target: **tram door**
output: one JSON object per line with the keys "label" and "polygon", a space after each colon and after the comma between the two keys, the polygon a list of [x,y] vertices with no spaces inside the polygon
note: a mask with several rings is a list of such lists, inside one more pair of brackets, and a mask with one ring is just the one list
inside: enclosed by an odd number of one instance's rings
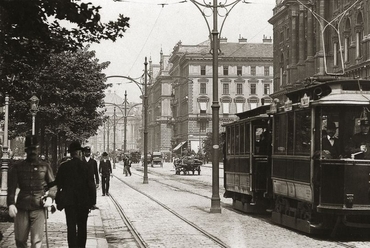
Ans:
{"label": "tram door", "polygon": [[261,191],[266,192],[267,190],[268,180],[270,172],[270,164],[271,142],[271,136],[269,132],[266,124],[262,125],[259,123],[254,123],[252,126],[253,142],[253,146],[252,163],[252,169],[251,173],[252,177],[252,186],[254,191]]}

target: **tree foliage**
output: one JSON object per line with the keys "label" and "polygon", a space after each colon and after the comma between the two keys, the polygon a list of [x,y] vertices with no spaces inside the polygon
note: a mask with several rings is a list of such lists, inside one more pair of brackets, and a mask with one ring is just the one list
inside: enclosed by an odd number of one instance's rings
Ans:
{"label": "tree foliage", "polygon": [[[204,139],[203,140],[203,149],[204,155],[207,159],[208,160],[212,160],[213,156],[213,150],[214,152],[213,145],[213,134],[210,132],[206,134],[206,138]],[[225,143],[224,136],[221,132],[219,135],[219,153],[218,155],[219,161],[222,161],[223,157],[223,148]]]}
{"label": "tree foliage", "polygon": [[[103,39],[108,39],[114,41],[118,38],[122,37],[128,25],[129,18],[120,15],[116,21],[111,21],[107,23],[101,23],[99,11],[101,7],[79,1],[69,0],[4,0],[0,2],[0,75],[3,82],[2,85],[6,85],[6,76],[25,74],[37,67],[42,67],[48,60],[50,53],[57,53],[65,51],[75,51],[82,48],[87,43],[98,42]],[[72,23],[76,26],[72,29],[68,29],[61,24],[61,20]],[[0,90],[9,92],[11,87],[2,86]]]}
{"label": "tree foliage", "polygon": [[[103,106],[104,91],[108,86],[104,83],[105,74],[101,72],[110,64],[107,62],[103,63],[99,63],[95,56],[95,52],[84,49],[73,52],[69,51],[51,55],[48,66],[36,72],[37,76],[33,82],[25,82],[28,84],[24,89],[18,88],[15,90],[21,92],[26,88],[32,88],[32,91],[23,91],[25,94],[16,94],[11,97],[10,112],[12,112],[11,116],[11,135],[14,136],[27,133],[31,124],[31,119],[29,111],[29,100],[31,93],[37,96],[40,100],[39,110],[37,114],[37,127],[45,129],[45,135],[59,135],[62,133],[71,139],[86,139],[95,133],[97,129],[102,123],[103,113],[97,110]],[[15,88],[24,84],[14,84]]]}

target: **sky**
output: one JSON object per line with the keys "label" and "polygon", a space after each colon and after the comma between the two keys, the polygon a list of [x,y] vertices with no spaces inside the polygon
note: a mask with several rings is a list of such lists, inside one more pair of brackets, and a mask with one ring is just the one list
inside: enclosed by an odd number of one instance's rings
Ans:
{"label": "sky", "polygon": [[[209,33],[205,19],[198,8],[189,0],[185,2],[181,0],[123,0],[119,1],[109,0],[82,0],[86,2],[91,2],[95,5],[103,7],[100,11],[102,22],[107,22],[111,20],[116,20],[119,14],[130,18],[129,23],[130,27],[125,32],[124,37],[119,39],[115,42],[109,41],[103,41],[98,44],[91,44],[91,50],[96,50],[96,56],[100,62],[111,61],[110,66],[103,72],[108,76],[117,75],[128,76],[132,78],[138,78],[143,75],[145,56],[155,64],[159,64],[161,49],[165,55],[170,55],[175,45],[180,41],[187,45],[195,45],[207,41]],[[275,0],[248,0],[248,4],[241,1],[230,11],[222,30],[221,36],[227,38],[229,42],[237,42],[240,37],[246,38],[251,43],[261,43],[264,35],[272,39],[273,27],[267,21],[272,17]],[[141,90],[134,84],[128,84],[129,80],[112,78],[106,81],[114,86],[109,89],[124,98],[124,93],[127,89],[128,102],[140,102]],[[212,29],[212,11],[205,9],[206,15],[210,14],[207,19]],[[220,32],[220,25],[225,18],[219,16],[218,21],[219,25],[218,30]],[[223,3],[230,3],[235,0],[217,0]],[[213,0],[198,0],[198,2],[209,2]],[[225,13],[221,8],[220,15]]]}

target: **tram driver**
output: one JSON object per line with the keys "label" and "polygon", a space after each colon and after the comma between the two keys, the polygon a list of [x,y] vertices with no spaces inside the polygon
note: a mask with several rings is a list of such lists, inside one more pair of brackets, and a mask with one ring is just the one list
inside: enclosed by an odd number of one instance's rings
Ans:
{"label": "tram driver", "polygon": [[336,136],[337,128],[335,123],[333,122],[329,122],[328,121],[326,130],[323,130],[322,145],[322,155],[324,158],[335,159],[342,158],[341,152],[340,151],[340,147],[339,140]]}
{"label": "tram driver", "polygon": [[354,134],[352,138],[350,139],[349,146],[347,149],[351,154],[351,158],[364,159],[370,159],[370,135],[369,131],[370,127],[370,123],[368,119],[364,119],[360,121],[360,132]]}

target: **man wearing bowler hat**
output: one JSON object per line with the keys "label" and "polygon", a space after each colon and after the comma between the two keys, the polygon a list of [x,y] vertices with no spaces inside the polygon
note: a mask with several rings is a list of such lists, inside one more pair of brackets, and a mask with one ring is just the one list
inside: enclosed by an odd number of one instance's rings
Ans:
{"label": "man wearing bowler hat", "polygon": [[83,149],[78,141],[73,141],[69,146],[68,151],[71,155],[71,159],[61,163],[56,176],[56,183],[58,187],[58,194],[60,198],[57,195],[57,208],[60,210],[65,209],[67,228],[67,238],[69,247],[86,247],[87,231],[87,224],[88,214],[92,206],[89,197],[89,189],[87,165],[81,159]]}
{"label": "man wearing bowler hat", "polygon": [[[41,247],[44,234],[44,226],[46,215],[45,207],[51,207],[53,198],[55,197],[55,187],[48,190],[48,195],[45,195],[45,189],[48,184],[54,181],[54,176],[51,168],[49,164],[43,161],[38,161],[38,143],[35,135],[26,136],[25,143],[25,151],[27,155],[25,160],[19,162],[14,164],[9,171],[7,203],[9,207],[9,215],[14,218],[14,228],[16,247],[27,247],[27,242],[29,231],[31,234],[31,248]],[[17,186],[20,190],[16,202],[15,199]]]}
{"label": "man wearing bowler hat", "polygon": [[89,187],[91,204],[92,205],[92,209],[98,209],[96,206],[96,190],[99,186],[99,175],[98,170],[97,163],[95,159],[91,158],[91,148],[87,145],[84,149],[84,156],[83,161],[87,164],[88,174]]}
{"label": "man wearing bowler hat", "polygon": [[360,132],[355,134],[354,134],[349,143],[350,145],[350,149],[349,149],[351,154],[360,153],[354,158],[363,159],[370,159],[370,135],[369,131],[370,127],[370,123],[368,119],[364,119],[360,121]]}
{"label": "man wearing bowler hat", "polygon": [[102,157],[103,157],[99,164],[99,173],[101,174],[102,190],[102,195],[105,196],[105,195],[109,196],[110,177],[110,176],[112,172],[112,166],[110,161],[108,158],[108,154],[107,152],[103,152]]}

